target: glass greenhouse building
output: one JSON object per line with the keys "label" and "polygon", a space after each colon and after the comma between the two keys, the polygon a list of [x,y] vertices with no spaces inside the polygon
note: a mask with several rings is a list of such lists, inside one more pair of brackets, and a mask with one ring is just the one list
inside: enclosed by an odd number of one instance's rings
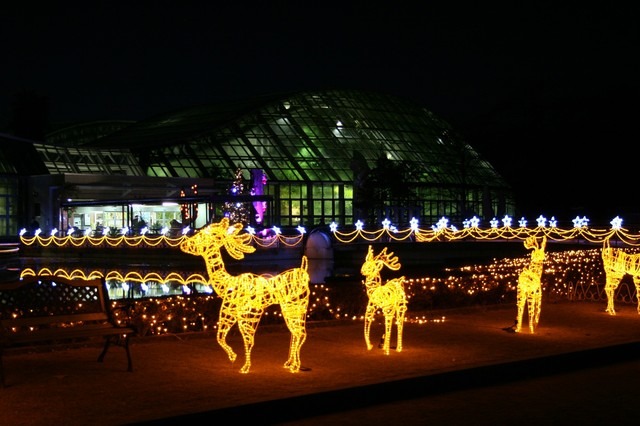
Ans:
{"label": "glass greenhouse building", "polygon": [[[92,225],[98,216],[88,214],[115,207],[121,222],[128,225],[137,210],[131,204],[160,206],[187,200],[206,214],[200,216],[201,224],[225,214],[225,206],[235,197],[255,210],[260,203],[265,207],[263,226],[313,226],[335,222],[342,226],[349,226],[360,220],[370,227],[380,227],[381,220],[388,219],[396,226],[405,226],[415,217],[423,227],[432,224],[444,217],[457,224],[474,216],[487,221],[515,211],[511,188],[488,162],[483,159],[451,126],[423,107],[393,96],[375,92],[355,90],[329,90],[275,95],[238,102],[200,106],[158,115],[139,122],[96,122],[67,127],[50,133],[44,142],[6,140],[0,153],[1,169],[7,178],[4,203],[16,207],[6,209],[4,232],[15,232],[35,215],[52,227],[63,229],[73,224],[70,215],[81,213],[85,225]],[[244,181],[241,195],[229,191],[237,182],[238,172]],[[164,222],[177,215],[164,213],[151,219]],[[250,221],[255,223],[257,215],[251,214]]]}

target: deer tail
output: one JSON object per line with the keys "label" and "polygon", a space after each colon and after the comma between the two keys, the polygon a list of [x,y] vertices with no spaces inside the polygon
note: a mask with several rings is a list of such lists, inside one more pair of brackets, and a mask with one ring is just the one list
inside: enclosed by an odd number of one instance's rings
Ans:
{"label": "deer tail", "polygon": [[300,268],[306,271],[308,270],[308,260],[305,254],[304,256],[303,254]]}

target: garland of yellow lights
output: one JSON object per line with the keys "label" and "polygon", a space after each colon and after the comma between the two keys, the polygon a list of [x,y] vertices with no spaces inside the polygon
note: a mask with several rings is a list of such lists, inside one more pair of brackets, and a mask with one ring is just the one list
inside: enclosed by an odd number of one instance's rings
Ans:
{"label": "garland of yellow lights", "polygon": [[[526,222],[521,219],[519,227],[512,227],[510,218],[506,216],[502,221],[502,227],[495,218],[491,223],[491,228],[479,228],[478,220],[466,222],[464,228],[460,229],[449,225],[445,217],[430,229],[424,229],[417,226],[417,221],[413,220],[410,228],[399,230],[391,225],[388,221],[384,221],[381,229],[370,231],[363,228],[362,222],[358,221],[354,230],[341,232],[335,222],[330,225],[331,232],[338,242],[347,244],[358,241],[372,242],[377,241],[401,242],[406,241],[424,242],[447,241],[456,241],[472,239],[479,240],[525,240],[530,237],[543,238],[556,242],[582,239],[591,243],[603,243],[607,240],[616,239],[627,246],[640,246],[640,234],[634,234],[622,227],[622,219],[617,217],[611,221],[612,228],[608,229],[588,228],[588,219],[576,217],[573,221],[575,227],[567,229],[557,228],[555,220],[548,221],[544,217],[537,218],[538,226],[531,228],[526,226]],[[45,247],[52,245],[62,247],[69,246],[82,247],[87,246],[136,247],[144,245],[152,247],[160,246],[179,247],[189,236],[172,237],[164,235],[118,236],[82,237],[68,236],[43,236],[39,234],[34,236],[26,236],[23,231],[19,239],[24,246],[39,245]],[[268,248],[280,246],[296,247],[302,244],[305,230],[298,226],[299,234],[287,236],[281,234],[278,228],[274,227],[276,235],[264,238],[250,230],[247,242],[259,247]]]}
{"label": "garland of yellow lights", "polygon": [[530,332],[534,333],[540,318],[542,297],[541,278],[545,258],[546,238],[543,236],[539,244],[537,237],[529,237],[524,242],[525,248],[532,250],[530,264],[523,269],[518,278],[517,297],[517,317],[515,327],[515,332],[521,332],[525,306],[528,306],[528,320]]}
{"label": "garland of yellow lights", "polygon": [[22,278],[28,276],[48,276],[63,277],[69,279],[81,279],[86,280],[105,277],[105,280],[113,280],[121,282],[137,282],[141,283],[154,282],[161,284],[174,283],[178,283],[182,285],[197,284],[206,284],[208,280],[203,275],[195,273],[185,277],[175,272],[164,275],[155,272],[144,274],[135,271],[131,271],[123,274],[122,272],[116,270],[112,270],[105,273],[98,270],[86,271],[79,269],[68,270],[61,268],[53,270],[45,267],[37,271],[31,268],[26,268],[21,271],[20,276]]}
{"label": "garland of yellow lights", "polygon": [[397,328],[397,339],[396,352],[402,352],[402,339],[404,319],[408,304],[404,288],[405,277],[394,278],[383,284],[380,272],[385,266],[394,271],[400,270],[401,265],[393,252],[388,252],[386,247],[377,255],[373,256],[373,247],[369,246],[367,255],[361,269],[361,273],[365,278],[364,283],[369,300],[365,311],[364,328],[364,336],[367,349],[371,350],[373,346],[370,341],[370,330],[377,311],[381,310],[384,316],[384,337],[383,350],[385,354],[389,356],[392,327],[394,320]]}
{"label": "garland of yellow lights", "polygon": [[261,318],[266,308],[272,305],[280,305],[285,322],[291,334],[289,355],[284,367],[295,373],[301,370],[300,351],[306,337],[306,321],[310,292],[307,256],[302,257],[301,267],[288,270],[276,275],[259,275],[252,273],[232,275],[227,272],[222,258],[221,247],[225,249],[230,256],[238,260],[244,258],[245,253],[253,253],[257,248],[248,244],[251,234],[239,234],[243,227],[240,223],[230,225],[228,218],[224,218],[218,223],[212,223],[182,242],[180,249],[187,253],[204,257],[210,284],[218,295],[223,299],[219,314],[217,342],[225,351],[232,363],[238,356],[226,342],[226,335],[237,322],[244,342],[245,364],[240,368],[240,373],[248,373],[251,365],[251,351],[254,345],[254,337]]}

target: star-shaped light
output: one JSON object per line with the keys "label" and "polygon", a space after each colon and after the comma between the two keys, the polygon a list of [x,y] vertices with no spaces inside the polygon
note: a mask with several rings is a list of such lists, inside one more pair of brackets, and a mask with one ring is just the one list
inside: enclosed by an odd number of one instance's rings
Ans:
{"label": "star-shaped light", "polygon": [[616,216],[610,223],[611,223],[613,229],[621,229],[622,225],[622,220],[620,217]]}
{"label": "star-shaped light", "polygon": [[527,220],[523,217],[519,220],[519,227],[524,228],[526,228],[527,224]]}
{"label": "star-shaped light", "polygon": [[275,226],[273,226],[272,229],[276,235],[280,235],[281,233],[281,229],[279,227]]}
{"label": "star-shaped light", "polygon": [[411,217],[413,218],[410,221],[410,227],[412,231],[417,232],[418,230],[419,223],[417,219],[415,217]]}
{"label": "star-shaped light", "polygon": [[435,229],[440,230],[446,229],[448,225],[448,219],[447,219],[443,216],[437,223]]}
{"label": "star-shaped light", "polygon": [[335,233],[337,230],[338,225],[337,224],[334,220],[332,223],[331,221],[330,228],[331,232]]}
{"label": "star-shaped light", "polygon": [[383,229],[389,229],[389,227],[391,223],[389,219],[387,218],[386,218],[382,221]]}
{"label": "star-shaped light", "polygon": [[356,229],[356,230],[361,231],[362,231],[364,223],[360,220],[359,220],[355,223]]}
{"label": "star-shaped light", "polygon": [[297,229],[299,233],[300,231],[300,234],[304,234],[306,233],[306,229],[302,226],[298,226]]}
{"label": "star-shaped light", "polygon": [[474,216],[470,219],[470,224],[472,228],[478,228],[480,223],[480,219],[478,217]]}
{"label": "star-shaped light", "polygon": [[545,227],[546,225],[547,219],[543,216],[541,215],[536,219],[538,227]]}
{"label": "star-shaped light", "polygon": [[552,217],[549,222],[550,227],[554,228],[557,227],[557,221],[555,217],[556,216],[552,216]]}
{"label": "star-shaped light", "polygon": [[512,218],[507,215],[506,214],[502,220],[504,228],[505,227],[511,227],[512,222]]}
{"label": "star-shaped light", "polygon": [[491,229],[492,228],[497,228],[499,224],[499,221],[494,217],[490,222]]}
{"label": "star-shaped light", "polygon": [[586,217],[580,218],[578,214],[575,219],[573,219],[574,228],[580,228],[585,227],[587,226],[589,221]]}
{"label": "star-shaped light", "polygon": [[246,229],[249,234],[254,235],[255,235],[256,231],[254,227],[250,226],[247,226]]}

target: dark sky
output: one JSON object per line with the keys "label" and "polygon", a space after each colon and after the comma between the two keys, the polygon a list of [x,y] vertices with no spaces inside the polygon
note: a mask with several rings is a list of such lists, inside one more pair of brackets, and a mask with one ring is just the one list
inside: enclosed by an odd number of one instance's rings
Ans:
{"label": "dark sky", "polygon": [[538,215],[565,215],[628,217],[640,212],[637,165],[639,72],[638,6],[585,5],[580,2],[491,2],[395,2],[375,7],[373,2],[314,2],[320,6],[309,6],[302,2],[271,1],[267,2],[159,1],[26,2],[2,7],[0,15],[0,44],[3,59],[0,83],[0,129],[8,125],[12,95],[26,89],[48,98],[52,123],[102,119],[140,119],[188,106],[283,91],[331,88],[359,88],[377,90],[411,99],[452,124],[518,191],[519,202],[532,221]]}

